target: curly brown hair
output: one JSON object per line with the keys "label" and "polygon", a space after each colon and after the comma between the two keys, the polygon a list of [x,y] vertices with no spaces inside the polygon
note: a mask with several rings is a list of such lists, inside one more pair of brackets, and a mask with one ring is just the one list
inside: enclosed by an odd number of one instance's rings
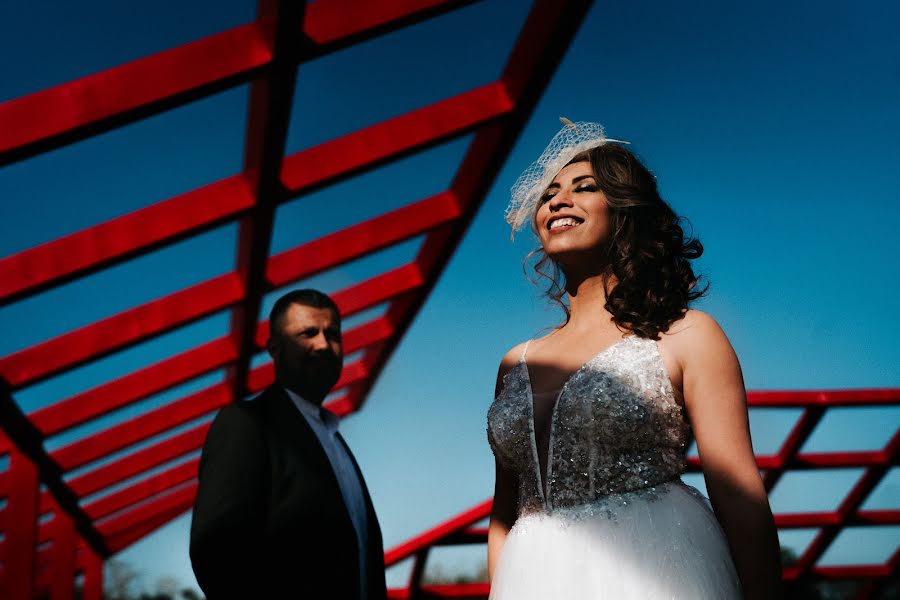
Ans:
{"label": "curly brown hair", "polygon": [[[611,234],[605,249],[608,265],[608,273],[616,283],[611,290],[607,282],[605,306],[618,326],[644,338],[659,339],[659,334],[668,330],[671,324],[684,316],[690,302],[704,295],[709,287],[693,271],[690,261],[702,256],[704,246],[693,236],[685,236],[682,220],[659,195],[655,176],[629,151],[618,144],[605,144],[579,154],[568,163],[590,162],[597,184],[607,198]],[[563,308],[568,323],[570,310],[562,298],[566,294],[563,270],[539,247],[529,254],[526,261],[533,256],[541,257],[533,267],[539,278],[531,280],[536,283],[542,278],[550,280],[546,295]]]}

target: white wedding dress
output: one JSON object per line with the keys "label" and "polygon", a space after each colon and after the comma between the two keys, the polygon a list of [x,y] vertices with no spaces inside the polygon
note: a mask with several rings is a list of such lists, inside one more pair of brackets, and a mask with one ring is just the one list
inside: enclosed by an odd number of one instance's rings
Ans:
{"label": "white wedding dress", "polygon": [[739,581],[722,531],[705,496],[679,480],[685,465],[684,452],[690,428],[675,397],[655,341],[629,335],[592,358],[570,377],[557,395],[533,395],[524,351],[519,363],[505,375],[501,392],[488,410],[488,439],[500,464],[517,474],[519,486],[518,517],[506,539],[493,578],[490,600],[595,600],[604,599],[728,600],[741,598]]}

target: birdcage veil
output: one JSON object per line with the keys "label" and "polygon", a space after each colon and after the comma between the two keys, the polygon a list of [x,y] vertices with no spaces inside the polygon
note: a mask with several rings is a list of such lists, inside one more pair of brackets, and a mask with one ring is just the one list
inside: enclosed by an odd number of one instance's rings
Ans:
{"label": "birdcage veil", "polygon": [[522,173],[511,188],[511,199],[505,214],[506,220],[511,226],[513,235],[529,221],[543,192],[559,171],[581,152],[603,145],[609,142],[628,143],[624,141],[607,138],[601,124],[588,122],[573,122],[561,116],[560,120],[565,126],[554,136],[539,158]]}

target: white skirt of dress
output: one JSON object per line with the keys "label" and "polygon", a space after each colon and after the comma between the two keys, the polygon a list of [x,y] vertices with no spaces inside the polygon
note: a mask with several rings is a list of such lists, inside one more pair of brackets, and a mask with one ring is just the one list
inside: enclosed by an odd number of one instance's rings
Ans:
{"label": "white skirt of dress", "polygon": [[490,600],[596,600],[605,599],[628,600],[728,600],[741,598],[740,585],[724,534],[706,498],[694,488],[678,480],[654,487],[655,492],[640,491],[610,496],[594,504],[555,511],[551,514],[528,514],[518,519],[507,536],[493,579]]}

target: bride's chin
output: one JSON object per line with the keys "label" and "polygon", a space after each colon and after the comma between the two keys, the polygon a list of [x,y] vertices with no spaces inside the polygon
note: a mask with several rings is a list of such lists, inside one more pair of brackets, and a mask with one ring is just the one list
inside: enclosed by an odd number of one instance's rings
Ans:
{"label": "bride's chin", "polygon": [[596,246],[582,247],[581,245],[569,244],[551,244],[543,245],[544,253],[562,269],[571,268],[578,268],[595,263],[599,259],[601,254]]}

